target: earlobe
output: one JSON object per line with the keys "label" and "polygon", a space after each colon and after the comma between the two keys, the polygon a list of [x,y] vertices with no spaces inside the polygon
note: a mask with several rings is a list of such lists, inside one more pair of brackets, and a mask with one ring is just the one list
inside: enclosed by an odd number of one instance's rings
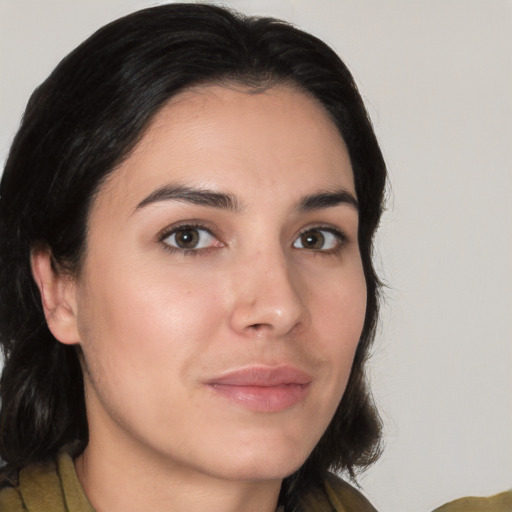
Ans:
{"label": "earlobe", "polygon": [[43,309],[49,329],[57,340],[65,344],[78,344],[80,340],[77,323],[77,313],[76,284],[68,274],[58,272],[52,265],[51,251],[45,247],[33,251],[31,255],[32,274],[40,292]]}

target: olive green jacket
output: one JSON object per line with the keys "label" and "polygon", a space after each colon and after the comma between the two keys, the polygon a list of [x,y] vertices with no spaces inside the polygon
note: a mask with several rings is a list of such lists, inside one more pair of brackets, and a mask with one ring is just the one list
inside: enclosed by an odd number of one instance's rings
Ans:
{"label": "olive green jacket", "polygon": [[55,464],[34,464],[19,470],[18,485],[14,487],[4,486],[0,491],[0,512],[94,512],[78,480],[72,458],[67,453],[63,452],[58,456]]}
{"label": "olive green jacket", "polygon": [[[64,452],[58,456],[54,464],[31,465],[21,470],[16,486],[4,485],[0,490],[0,512],[94,512],[78,480],[72,458]],[[347,483],[333,475],[329,475],[324,484],[323,489],[318,489],[309,493],[302,498],[300,504],[305,512],[377,512],[363,495]],[[512,492],[508,491],[490,498],[463,498],[438,508],[435,512],[512,512]]]}
{"label": "olive green jacket", "polygon": [[[58,456],[55,464],[35,465],[28,466],[20,471],[16,486],[4,486],[0,491],[0,512],[94,512],[78,480],[72,459],[67,453],[62,453]],[[331,474],[325,482],[324,489],[319,489],[306,495],[302,500],[301,504],[305,512],[376,512],[369,502],[355,488]]]}
{"label": "olive green jacket", "polygon": [[512,512],[512,490],[504,492],[488,498],[478,497],[467,497],[458,499],[435,509],[433,512]]}

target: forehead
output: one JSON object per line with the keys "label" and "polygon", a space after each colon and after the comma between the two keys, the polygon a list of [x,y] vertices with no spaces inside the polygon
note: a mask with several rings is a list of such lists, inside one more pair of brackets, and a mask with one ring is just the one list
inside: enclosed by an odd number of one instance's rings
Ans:
{"label": "forehead", "polygon": [[122,165],[112,173],[100,195],[109,195],[112,201],[116,196],[125,203],[137,204],[141,197],[169,181],[249,196],[273,192],[278,197],[303,195],[313,189],[345,189],[354,193],[352,170],[347,150],[341,135],[323,107],[315,98],[290,86],[279,86],[256,92],[242,88],[211,85],[190,89],[175,96],[156,114],[140,141]]}

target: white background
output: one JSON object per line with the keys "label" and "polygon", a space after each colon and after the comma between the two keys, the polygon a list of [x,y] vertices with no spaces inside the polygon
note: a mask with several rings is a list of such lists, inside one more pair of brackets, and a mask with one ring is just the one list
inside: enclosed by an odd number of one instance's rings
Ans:
{"label": "white background", "polygon": [[[378,265],[388,286],[381,327],[371,362],[372,386],[386,426],[386,449],[380,462],[360,480],[366,493],[381,512],[428,511],[446,501],[468,494],[491,494],[512,487],[512,1],[502,0],[233,0],[225,3],[245,12],[283,17],[323,38],[337,50],[353,72],[361,88],[388,163],[391,183],[388,206],[379,236]],[[0,0],[0,160],[4,159],[29,94],[43,80],[64,55],[102,24],[133,10],[158,3],[144,0]]]}

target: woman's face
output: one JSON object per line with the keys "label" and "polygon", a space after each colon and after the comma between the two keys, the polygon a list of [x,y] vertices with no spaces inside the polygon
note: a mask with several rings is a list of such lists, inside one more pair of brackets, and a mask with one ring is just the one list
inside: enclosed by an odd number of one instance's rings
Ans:
{"label": "woman's face", "polygon": [[133,152],[103,185],[91,208],[85,264],[75,283],[76,317],[83,360],[90,438],[89,450],[102,450],[107,457],[128,456],[165,464],[167,468],[229,479],[281,479],[301,466],[327,427],[344,392],[365,315],[366,289],[357,239],[358,215],[351,165],[343,140],[322,107],[312,98],[291,88],[278,87],[259,93],[207,85],[175,96],[158,114]]}

